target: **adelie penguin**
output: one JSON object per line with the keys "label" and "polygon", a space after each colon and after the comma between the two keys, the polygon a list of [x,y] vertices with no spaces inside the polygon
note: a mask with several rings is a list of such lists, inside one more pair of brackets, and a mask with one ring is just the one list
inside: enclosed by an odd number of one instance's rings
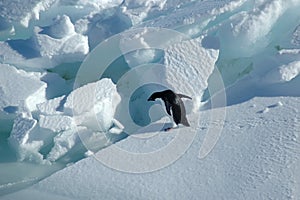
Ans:
{"label": "adelie penguin", "polygon": [[[171,116],[172,116],[176,126],[170,128],[166,128],[165,131],[167,131],[175,127],[179,124],[182,124],[186,126],[190,126],[190,125],[186,117],[186,112],[184,104],[181,98],[185,98],[192,99],[191,97],[181,94],[177,94],[171,90],[163,90],[165,91],[157,92],[153,93],[148,99],[148,101],[154,101],[158,98],[161,98],[164,102],[166,109],[167,113]],[[171,112],[172,109],[172,114]]]}

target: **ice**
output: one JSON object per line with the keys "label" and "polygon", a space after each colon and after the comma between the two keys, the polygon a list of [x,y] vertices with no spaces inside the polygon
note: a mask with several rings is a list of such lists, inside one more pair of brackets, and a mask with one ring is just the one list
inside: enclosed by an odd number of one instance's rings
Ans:
{"label": "ice", "polygon": [[41,11],[44,11],[50,7],[55,1],[53,0],[46,0],[40,1],[36,0],[32,1],[32,0],[23,1],[21,7],[20,4],[21,2],[18,0],[14,0],[12,1],[1,1],[0,6],[2,8],[0,11],[1,17],[2,17],[6,18],[9,22],[16,22],[20,21],[20,22],[24,27],[28,27],[29,25],[29,21],[32,19],[38,20]]}
{"label": "ice", "polygon": [[81,126],[77,126],[77,127],[69,130],[63,131],[54,137],[54,145],[53,147],[47,156],[47,160],[52,162],[57,161],[62,161],[68,163],[75,159],[72,157],[77,157],[81,155],[81,158],[86,155],[86,151],[92,152],[97,152],[98,150],[103,148],[110,144],[109,139],[104,132],[96,132],[88,128]]}
{"label": "ice", "polygon": [[[231,2],[231,1],[223,0],[225,1],[191,1],[187,2],[175,1],[166,1],[165,6],[163,9],[158,9],[155,7],[149,10],[146,20],[142,23],[136,25],[139,27],[158,27],[169,28],[177,30],[181,32],[185,33],[190,36],[195,36],[199,35],[205,26],[215,19],[217,15],[221,15],[225,11],[237,9],[245,1],[241,0]],[[159,11],[161,10],[161,14]],[[168,13],[167,15],[164,13]],[[153,13],[150,12],[153,11]]]}
{"label": "ice", "polygon": [[295,61],[285,65],[283,65],[276,69],[274,69],[267,74],[266,75],[264,78],[264,81],[271,83],[282,83],[291,81],[293,79],[299,75],[300,71],[300,61]]}
{"label": "ice", "polygon": [[[66,14],[61,16],[56,16],[53,25],[42,28],[35,25],[33,33],[29,39],[23,40],[10,41],[2,43],[1,42],[1,46],[18,57],[16,59],[9,53],[3,52],[4,56],[2,59],[6,63],[10,63],[18,66],[24,68],[37,68],[43,69],[52,68],[64,62],[71,62],[82,61],[89,50],[88,37],[81,34],[75,32],[74,26],[70,19]],[[16,49],[17,46],[23,46],[23,50]],[[27,50],[23,51],[27,48]]]}
{"label": "ice", "polygon": [[218,50],[212,49],[205,49],[201,44],[201,39],[198,38],[196,39],[182,42],[178,44],[175,44],[166,49],[164,57],[164,63],[167,69],[166,72],[166,81],[169,83],[170,87],[175,89],[177,93],[181,93],[192,96],[199,99],[202,95],[204,90],[207,88],[208,84],[207,82],[209,77],[212,73],[214,69],[219,54]]}
{"label": "ice", "polygon": [[8,36],[11,37],[30,37],[34,25],[48,25],[52,23],[52,19],[56,18],[57,15],[61,15],[66,14],[71,17],[76,21],[82,18],[86,18],[91,17],[96,14],[102,11],[107,10],[121,4],[122,0],[114,1],[116,0],[98,1],[87,1],[83,0],[77,1],[69,1],[61,0],[57,1],[53,0],[28,0],[24,1],[16,0],[11,1],[4,1],[0,2],[0,18],[6,19],[4,23],[10,24],[17,30]]}
{"label": "ice", "polygon": [[300,25],[298,26],[297,26],[293,33],[293,36],[291,42],[292,44],[299,47],[300,45]]}
{"label": "ice", "polygon": [[36,162],[41,162],[42,159],[43,161],[42,155],[38,152],[42,146],[43,145],[43,141],[30,141],[30,135],[32,138],[33,131],[36,126],[37,122],[36,120],[31,118],[30,116],[26,116],[25,114],[21,114],[15,119],[13,128],[11,134],[9,138],[9,141],[11,145],[16,151],[18,155],[18,160],[22,161],[26,160]]}
{"label": "ice", "polygon": [[47,101],[37,105],[37,107],[40,113],[46,115],[57,115],[62,113],[62,110],[58,110],[62,107],[63,100],[65,99],[65,95],[60,97],[59,97],[52,99],[51,99]]}
{"label": "ice", "polygon": [[43,34],[44,33],[45,33],[53,38],[55,38],[60,39],[69,35],[75,34],[75,29],[70,19],[67,15],[63,15],[61,16],[57,16],[53,25],[48,28],[44,28]]}
{"label": "ice", "polygon": [[14,147],[15,146],[19,144],[24,144],[28,141],[29,137],[29,135],[28,135],[32,129],[36,126],[37,122],[37,121],[29,117],[26,117],[25,114],[20,114],[15,120],[14,126],[10,137],[11,143],[14,143]]}
{"label": "ice", "polygon": [[[218,33],[222,47],[226,47],[226,56],[234,57],[239,56],[243,57],[246,56],[248,57],[256,53],[258,49],[261,49],[265,47],[271,42],[271,38],[272,34],[277,37],[278,32],[272,32],[272,30],[277,30],[277,27],[280,27],[282,22],[284,23],[283,18],[288,14],[295,12],[293,9],[293,6],[297,6],[299,2],[291,0],[289,5],[284,1],[266,1],[256,2],[253,8],[247,9],[247,11],[239,12],[231,17],[229,21],[223,24],[218,31]],[[294,19],[292,17],[290,23],[290,24],[286,26],[295,25]],[[239,46],[238,44],[244,44]]]}
{"label": "ice", "polygon": [[71,128],[76,126],[74,121],[72,117],[60,115],[52,116],[47,116],[41,115],[39,118],[39,126],[42,128],[48,129],[54,132],[62,132],[60,131],[71,129]]}
{"label": "ice", "polygon": [[55,24],[50,28],[49,35],[40,33],[36,30],[35,38],[38,48],[38,50],[42,58],[46,60],[46,62],[48,58],[51,62],[53,62],[52,66],[43,66],[47,68],[53,67],[63,62],[70,62],[81,61],[89,51],[88,41],[87,37],[80,34],[75,33],[73,25],[70,20],[67,16],[64,16],[60,19],[59,24]]}
{"label": "ice", "polygon": [[13,66],[5,64],[0,64],[0,68],[1,72],[0,77],[0,92],[1,96],[0,107],[2,112],[5,107],[12,106],[17,106],[20,113],[21,112],[31,112],[37,109],[36,105],[45,101],[46,99],[45,95],[46,85],[44,82],[40,81],[40,73],[28,73],[22,70],[18,70]]}
{"label": "ice", "polygon": [[95,131],[106,131],[113,125],[113,121],[116,108],[120,101],[120,97],[117,91],[115,86],[110,79],[103,79],[94,83],[90,83],[73,91],[67,98],[64,107],[64,112],[69,115],[74,116],[75,121],[77,125],[88,127]]}
{"label": "ice", "polygon": [[[60,71],[53,72],[56,70],[54,68],[53,71],[49,70],[45,73],[44,72],[41,78],[41,80],[47,84],[46,92],[46,96],[47,100],[51,100],[57,97],[64,96],[64,95],[69,93],[72,89],[72,84],[71,80],[74,72],[71,71],[76,71],[76,65],[74,64],[70,64],[69,66],[68,64],[64,70],[62,65],[61,67],[60,65]],[[62,105],[65,99],[62,99],[61,105]],[[57,109],[61,109],[63,108],[59,108]]]}
{"label": "ice", "polygon": [[24,57],[15,50],[14,50],[10,47],[8,43],[0,41],[0,53],[1,57],[0,58],[1,62],[6,63],[11,63],[19,61],[24,61],[25,59]]}
{"label": "ice", "polygon": [[[148,0],[137,1],[131,0],[125,0],[122,5],[122,10],[126,15],[130,17],[131,20],[133,25],[139,24],[140,23],[146,18],[152,18],[150,17],[153,13],[157,12],[161,12],[162,10],[166,10],[166,8],[165,7],[168,1],[166,0],[161,1],[159,0],[150,1]],[[172,2],[172,5],[178,5],[179,1],[175,1],[177,2]],[[135,13],[139,13],[138,15]]]}
{"label": "ice", "polygon": [[[13,129],[9,140],[11,145],[17,153],[20,161],[29,161],[39,163],[49,164],[58,160],[64,163],[72,162],[82,157],[86,151],[85,145],[88,145],[89,149],[96,151],[108,145],[110,140],[106,133],[121,134],[123,127],[114,117],[116,107],[119,103],[120,99],[115,86],[110,79],[102,79],[97,82],[88,84],[75,90],[67,96],[63,96],[45,101],[38,104],[33,117],[30,112],[28,114],[23,113],[15,119]],[[74,158],[74,154],[78,154]],[[114,128],[110,131],[108,130]]]}
{"label": "ice", "polygon": [[60,133],[56,136],[54,138],[54,145],[47,157],[47,160],[54,161],[55,161],[59,158],[67,153],[73,147],[78,143],[80,142],[80,139],[77,132],[82,130],[86,130],[86,128],[82,127],[78,127],[78,129],[72,129],[64,131]]}

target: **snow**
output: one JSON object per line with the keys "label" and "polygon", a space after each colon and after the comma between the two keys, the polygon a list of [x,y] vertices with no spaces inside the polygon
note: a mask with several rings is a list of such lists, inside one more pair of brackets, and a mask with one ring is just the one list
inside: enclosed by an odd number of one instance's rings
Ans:
{"label": "snow", "polygon": [[[200,199],[299,199],[300,193],[299,171],[300,161],[299,121],[300,47],[299,0],[220,0],[141,0],[54,0],[0,1],[0,199]],[[172,120],[165,111],[164,105],[161,101],[148,102],[147,98],[153,93],[167,88],[192,97],[192,100],[183,99],[191,127],[181,126],[168,132],[161,131],[172,125]]]}
{"label": "snow", "polygon": [[[113,199],[122,196],[123,199],[134,199],[138,198],[153,199],[196,199],[200,196],[205,199],[277,199],[297,199],[297,168],[299,160],[299,139],[296,135],[297,121],[299,112],[296,107],[299,103],[299,98],[285,97],[265,98],[257,98],[227,108],[227,116],[222,135],[219,142],[208,156],[203,159],[198,158],[199,150],[203,143],[204,138],[210,125],[210,120],[215,122],[214,127],[219,123],[209,118],[211,109],[201,113],[200,129],[187,128],[183,132],[176,130],[165,133],[159,133],[152,137],[142,138],[133,135],[116,144],[118,148],[126,152],[124,158],[117,154],[114,155],[113,161],[118,163],[121,170],[125,170],[127,166],[139,166],[144,164],[135,162],[131,156],[146,149],[148,154],[153,152],[153,143],[155,149],[159,147],[169,148],[170,142],[174,142],[175,138],[180,136],[177,132],[194,135],[188,132],[197,132],[193,142],[186,152],[173,164],[153,172],[136,174],[118,171],[114,168],[105,166],[101,159],[115,147],[113,145],[102,151],[98,152],[95,156],[83,160],[62,170],[33,186],[25,190],[4,197],[4,199],[30,198],[34,192],[37,199],[43,196],[50,198],[55,195],[72,199],[81,199],[85,198],[96,199]],[[275,106],[269,109],[269,113],[259,113],[260,110],[279,102],[283,102],[283,106]],[[152,162],[145,166],[149,168],[157,164],[153,161],[158,160],[160,165],[163,159],[147,158]],[[166,159],[174,153],[169,149]],[[153,132],[139,133],[145,135]],[[193,117],[189,116],[194,124]],[[257,107],[252,107],[253,103]]]}
{"label": "snow", "polygon": [[60,39],[64,37],[75,33],[75,29],[70,19],[67,15],[62,15],[64,16],[58,16],[55,20],[54,24],[47,29],[48,28],[44,28],[45,32],[47,32],[47,34],[53,38],[57,38]]}

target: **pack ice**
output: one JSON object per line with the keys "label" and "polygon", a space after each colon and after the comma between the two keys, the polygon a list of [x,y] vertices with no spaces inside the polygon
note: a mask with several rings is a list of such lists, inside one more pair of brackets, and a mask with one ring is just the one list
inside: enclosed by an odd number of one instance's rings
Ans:
{"label": "pack ice", "polygon": [[[88,84],[71,92],[67,97],[64,96],[49,100],[42,99],[45,102],[37,102],[35,109],[30,112],[26,112],[18,110],[17,114],[9,140],[11,144],[17,151],[20,161],[28,160],[42,163],[53,162],[63,157],[65,162],[70,162],[71,157],[64,156],[68,153],[84,154],[86,150],[83,146],[78,149],[72,147],[79,146],[80,138],[88,144],[93,137],[93,142],[98,144],[96,148],[91,146],[91,148],[96,150],[109,144],[110,140],[106,134],[113,125],[114,112],[120,100],[115,86],[110,79],[103,79],[97,82]],[[30,86],[24,84],[23,87]],[[19,94],[15,92],[15,97]],[[34,99],[34,96],[29,97]]]}

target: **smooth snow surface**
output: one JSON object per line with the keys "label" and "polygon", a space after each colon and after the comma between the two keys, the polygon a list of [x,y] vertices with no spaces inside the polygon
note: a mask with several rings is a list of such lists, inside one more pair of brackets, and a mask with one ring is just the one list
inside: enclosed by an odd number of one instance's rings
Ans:
{"label": "smooth snow surface", "polygon": [[[210,199],[300,199],[300,143],[299,139],[300,75],[300,0],[294,0],[1,0],[0,5],[0,199]],[[167,88],[192,97],[192,100],[183,99],[191,127],[180,126],[168,132],[162,130],[172,126],[172,118],[166,113],[163,101],[147,102],[152,93]]]}
{"label": "smooth snow surface", "polygon": [[[102,155],[101,151],[94,155],[60,171],[28,189],[3,197],[5,199],[31,198],[34,193],[34,200],[45,196],[49,199],[57,197],[63,199],[67,197],[71,199],[117,199],[121,196],[125,199],[196,199],[200,197],[204,199],[297,199],[299,179],[299,158],[300,148],[298,128],[299,111],[296,107],[300,103],[298,98],[283,97],[269,98],[255,98],[244,103],[227,108],[227,117],[221,138],[211,153],[204,159],[197,158],[206,133],[210,126],[209,118],[210,110],[201,113],[200,130],[188,150],[181,158],[171,165],[158,171],[140,174],[124,173],[107,167],[98,160]],[[158,133],[153,137],[146,136],[152,132],[139,133],[138,137],[133,135],[116,144],[118,148],[131,152],[151,152],[161,146],[166,146],[175,137],[179,137],[178,132],[174,131]],[[119,164],[128,165],[140,165],[127,157],[123,157]],[[187,136],[198,130],[185,127]],[[265,113],[260,112],[269,106],[269,112]],[[219,123],[212,119],[215,127]],[[104,150],[109,151],[112,146]],[[157,163],[148,163],[152,166]],[[197,123],[193,120],[191,124]],[[152,126],[152,131],[156,130]],[[277,102],[281,102],[280,106]]]}

